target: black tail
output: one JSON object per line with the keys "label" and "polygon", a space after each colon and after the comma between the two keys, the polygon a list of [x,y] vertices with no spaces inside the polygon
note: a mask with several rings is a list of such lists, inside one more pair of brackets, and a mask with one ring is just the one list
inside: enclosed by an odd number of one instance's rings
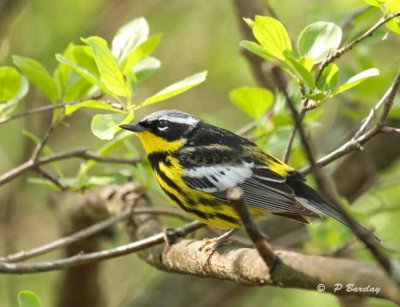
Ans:
{"label": "black tail", "polygon": [[[348,223],[343,215],[332,205],[321,197],[317,192],[307,185],[302,177],[295,175],[293,177],[289,177],[286,182],[294,191],[296,196],[302,198],[306,199],[311,206],[329,216],[335,219],[345,225],[349,227],[349,223]],[[366,231],[372,234],[376,242],[381,243],[383,242],[369,230],[360,224],[358,222],[357,224]]]}

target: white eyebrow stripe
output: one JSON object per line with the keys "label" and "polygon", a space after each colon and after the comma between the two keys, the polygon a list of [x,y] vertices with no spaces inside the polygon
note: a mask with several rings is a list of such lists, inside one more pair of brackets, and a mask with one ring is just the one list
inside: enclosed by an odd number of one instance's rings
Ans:
{"label": "white eyebrow stripe", "polygon": [[199,121],[198,119],[191,117],[184,117],[186,118],[180,117],[174,117],[166,115],[163,116],[158,119],[161,120],[165,120],[173,123],[184,124],[191,126],[192,126],[196,125]]}

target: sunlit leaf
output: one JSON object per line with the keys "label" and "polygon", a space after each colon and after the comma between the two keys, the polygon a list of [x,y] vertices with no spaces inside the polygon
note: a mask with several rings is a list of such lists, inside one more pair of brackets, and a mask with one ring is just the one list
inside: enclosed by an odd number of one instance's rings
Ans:
{"label": "sunlit leaf", "polygon": [[138,81],[142,81],[146,79],[152,75],[155,71],[161,67],[161,63],[158,59],[149,56],[143,59],[133,67],[133,70],[135,74]]}
{"label": "sunlit leaf", "polygon": [[81,66],[69,59],[60,54],[56,54],[56,58],[58,61],[67,65],[74,69],[75,72],[81,76],[86,80],[92,84],[98,86],[99,88],[103,88],[103,85],[99,79],[86,68]]}
{"label": "sunlit leaf", "polygon": [[136,48],[134,49],[126,56],[121,65],[121,70],[125,73],[130,70],[133,66],[144,58],[150,55],[155,49],[158,45],[160,41],[161,37],[160,33],[159,35],[154,36],[145,41]]}
{"label": "sunlit leaf", "polygon": [[246,49],[260,57],[268,61],[275,63],[280,63],[283,62],[279,60],[274,58],[272,55],[273,54],[268,53],[258,44],[254,42],[250,41],[241,41],[240,44],[240,46]]}
{"label": "sunlit leaf", "polygon": [[113,39],[112,44],[112,54],[118,59],[118,63],[122,63],[122,62],[130,52],[146,40],[147,40],[149,33],[149,27],[147,22],[145,18],[141,17],[128,23],[119,29]]}
{"label": "sunlit leaf", "polygon": [[245,18],[244,16],[243,21],[251,28],[253,28],[254,24],[254,21],[249,18]]}
{"label": "sunlit leaf", "polygon": [[58,89],[56,83],[43,65],[37,61],[33,59],[28,58],[19,56],[13,56],[13,62],[27,77],[52,103],[56,102],[59,96]]}
{"label": "sunlit leaf", "polygon": [[100,80],[101,76],[100,72],[97,66],[93,53],[92,49],[88,46],[76,46],[73,50],[73,57],[75,61],[79,66],[83,67],[89,71],[92,75],[96,77],[96,79]]}
{"label": "sunlit leaf", "polygon": [[170,98],[180,94],[205,81],[207,74],[206,70],[205,72],[198,73],[184,79],[173,84],[168,86],[152,96],[146,99],[141,105],[143,106],[148,105],[162,101]]}
{"label": "sunlit leaf", "polygon": [[91,129],[94,135],[101,139],[106,140],[112,140],[116,132],[120,130],[119,125],[124,124],[131,121],[134,117],[134,113],[132,112],[128,114],[119,114],[121,113],[113,114],[99,114],[95,115],[92,119],[91,125]]}
{"label": "sunlit leaf", "polygon": [[[55,69],[54,76],[56,83],[60,93],[60,98],[65,101],[77,100],[84,97],[93,85],[86,80],[74,71],[74,70],[71,66],[61,62],[59,62],[57,68]],[[74,52],[78,47],[91,48],[82,46],[77,46],[71,43],[66,49],[62,55],[66,58],[75,60]]]}
{"label": "sunlit leaf", "polygon": [[243,111],[253,119],[257,119],[263,115],[272,106],[274,97],[272,93],[268,90],[263,88],[257,87],[241,87],[231,91],[229,95],[230,99],[234,105]]}
{"label": "sunlit leaf", "polygon": [[379,0],[364,0],[364,2],[372,6],[379,7],[380,7],[380,3],[385,1]]}
{"label": "sunlit leaf", "polygon": [[33,292],[28,290],[23,290],[25,291],[20,291],[18,294],[18,306],[21,307],[41,307],[41,304],[38,296]]}
{"label": "sunlit leaf", "polygon": [[16,96],[18,92],[21,87],[22,77],[16,69],[12,67],[8,66],[2,66],[0,69],[0,104],[5,103],[12,99]]}
{"label": "sunlit leaf", "polygon": [[312,57],[316,61],[320,61],[328,55],[337,49],[340,45],[342,37],[342,33],[341,28],[333,23],[327,22],[316,22],[305,27],[300,34],[297,43],[299,54],[302,56]]}
{"label": "sunlit leaf", "polygon": [[29,89],[29,83],[26,77],[22,77],[19,90],[17,92],[14,97],[13,97],[9,100],[0,104],[0,118],[5,118],[11,114],[12,114],[18,105],[18,102],[24,98],[27,94]]}
{"label": "sunlit leaf", "polygon": [[352,77],[344,84],[340,86],[334,91],[333,95],[336,95],[348,90],[358,85],[363,82],[372,77],[378,76],[379,74],[379,70],[375,68],[371,68],[371,69],[366,70]]}
{"label": "sunlit leaf", "polygon": [[306,97],[313,101],[317,102],[321,102],[325,100],[328,96],[327,97],[327,93],[323,92],[315,91],[311,93],[306,95]]}
{"label": "sunlit leaf", "polygon": [[314,78],[307,68],[304,66],[297,60],[285,52],[284,55],[287,61],[291,63],[294,69],[293,72],[300,80],[303,84],[308,84],[309,88],[314,88],[315,86]]}
{"label": "sunlit leaf", "polygon": [[[260,57],[266,60],[279,66],[290,74],[293,75],[293,73],[291,69],[290,63],[286,59],[282,60],[277,58],[272,54],[268,52],[258,44],[254,42],[248,41],[240,41],[240,46],[246,49]],[[287,50],[288,53],[291,54],[291,50]]]}
{"label": "sunlit leaf", "polygon": [[269,53],[274,57],[283,61],[286,61],[282,53],[287,50],[292,51],[292,47],[290,39],[288,34],[285,28],[282,23],[272,17],[256,16],[254,25],[253,30],[254,35],[264,50]]}
{"label": "sunlit leaf", "polygon": [[103,82],[107,89],[113,94],[119,96],[128,96],[128,90],[125,84],[123,76],[117,65],[116,60],[109,49],[106,41],[99,37],[93,36],[81,40],[85,43],[91,47],[92,49],[95,61]]}
{"label": "sunlit leaf", "polygon": [[309,57],[302,57],[298,60],[299,62],[302,66],[303,66],[309,71],[311,71],[313,67],[315,62],[313,58]]}
{"label": "sunlit leaf", "polygon": [[333,90],[337,85],[338,78],[339,74],[339,69],[337,65],[333,63],[331,63],[325,68],[317,82],[317,86],[319,89],[324,91],[329,90]]}
{"label": "sunlit leaf", "polygon": [[113,111],[118,112],[122,112],[121,110],[114,107],[110,104],[109,103],[97,100],[87,100],[76,104],[66,105],[65,108],[65,113],[66,115],[70,115],[74,113],[76,111],[82,108],[86,108],[99,109]]}

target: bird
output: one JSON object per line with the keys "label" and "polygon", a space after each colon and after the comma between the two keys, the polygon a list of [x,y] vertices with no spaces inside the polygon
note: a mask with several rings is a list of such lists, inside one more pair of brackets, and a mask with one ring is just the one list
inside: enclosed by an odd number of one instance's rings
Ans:
{"label": "bird", "polygon": [[[229,230],[227,234],[241,228],[242,221],[226,196],[228,190],[235,187],[240,187],[244,193],[243,199],[249,210],[250,215],[255,218],[271,213],[306,224],[310,223],[308,218],[319,218],[328,216],[349,227],[348,221],[338,209],[327,201],[306,183],[306,178],[293,168],[260,148],[253,142],[230,131],[207,123],[187,113],[177,110],[161,110],[150,114],[137,123],[119,125],[123,129],[134,132],[140,139],[155,176],[157,183],[170,200],[192,218],[206,224],[222,230]],[[368,230],[359,224],[364,230]]]}

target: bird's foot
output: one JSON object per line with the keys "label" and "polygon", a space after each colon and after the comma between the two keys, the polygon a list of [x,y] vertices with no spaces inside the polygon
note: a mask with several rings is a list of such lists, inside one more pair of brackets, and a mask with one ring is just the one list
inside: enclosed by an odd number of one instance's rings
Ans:
{"label": "bird's foot", "polygon": [[212,256],[220,246],[222,246],[227,240],[229,238],[239,229],[231,229],[220,236],[218,237],[207,239],[203,239],[202,245],[199,247],[199,251],[203,252],[207,255],[206,264],[209,264],[209,262]]}

